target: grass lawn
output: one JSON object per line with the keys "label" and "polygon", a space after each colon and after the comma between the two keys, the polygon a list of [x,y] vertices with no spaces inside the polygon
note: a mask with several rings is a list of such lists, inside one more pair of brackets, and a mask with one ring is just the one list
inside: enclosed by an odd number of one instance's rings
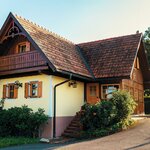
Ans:
{"label": "grass lawn", "polygon": [[18,137],[3,137],[5,138],[1,137],[0,138],[0,148],[5,147],[17,145],[28,144],[38,143],[39,141],[39,139],[35,138],[36,139],[32,138]]}

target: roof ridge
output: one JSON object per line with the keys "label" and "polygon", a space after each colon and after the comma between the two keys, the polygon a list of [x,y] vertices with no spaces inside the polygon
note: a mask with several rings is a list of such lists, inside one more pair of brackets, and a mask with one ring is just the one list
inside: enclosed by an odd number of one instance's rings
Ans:
{"label": "roof ridge", "polygon": [[110,40],[119,38],[131,36],[136,35],[142,35],[142,31],[141,33],[130,34],[121,36],[117,36],[109,38],[105,38],[103,39],[97,40],[86,42],[78,43],[77,45],[90,43],[94,43],[102,41]]}
{"label": "roof ridge", "polygon": [[47,32],[56,38],[57,38],[66,42],[71,43],[69,44],[74,44],[74,45],[76,44],[71,41],[63,37],[56,33],[49,30],[50,29],[45,28],[42,26],[40,26],[40,25],[25,18],[16,14],[13,14],[14,16],[24,20],[25,21],[29,22],[30,23],[43,30]]}

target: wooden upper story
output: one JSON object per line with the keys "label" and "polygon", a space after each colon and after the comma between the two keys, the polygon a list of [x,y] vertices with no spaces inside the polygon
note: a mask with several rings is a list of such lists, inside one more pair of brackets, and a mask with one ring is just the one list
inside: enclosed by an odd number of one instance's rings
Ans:
{"label": "wooden upper story", "polygon": [[19,35],[14,37],[10,37],[6,39],[1,43],[0,50],[0,75],[6,75],[20,73],[36,71],[49,69],[48,68],[47,62],[43,59],[41,55],[33,46],[27,39],[26,37],[22,35]]}

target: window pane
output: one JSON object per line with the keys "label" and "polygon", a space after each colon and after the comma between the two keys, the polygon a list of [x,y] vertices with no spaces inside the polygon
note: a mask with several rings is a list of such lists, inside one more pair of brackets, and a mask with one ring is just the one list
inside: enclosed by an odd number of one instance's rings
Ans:
{"label": "window pane", "polygon": [[103,93],[102,98],[103,98],[107,99],[105,98],[110,99],[112,97],[112,93],[119,89],[119,85],[110,85],[106,86],[103,86],[102,88],[103,92],[102,95]]}
{"label": "window pane", "polygon": [[131,96],[134,96],[134,90],[131,86],[130,88],[130,92]]}
{"label": "window pane", "polygon": [[124,85],[124,90],[128,92],[129,92],[129,87],[126,85]]}
{"label": "window pane", "polygon": [[143,92],[139,90],[139,94],[138,92],[139,95],[138,95],[140,103],[141,102],[143,102]]}
{"label": "window pane", "polygon": [[90,96],[96,96],[96,86],[91,86],[89,87],[90,89]]}
{"label": "window pane", "polygon": [[21,53],[26,51],[26,45],[19,45],[18,53]]}
{"label": "window pane", "polygon": [[9,98],[14,98],[14,85],[10,85],[9,88],[10,89],[9,92]]}
{"label": "window pane", "polygon": [[135,88],[134,91],[134,95],[135,101],[138,101],[138,89]]}
{"label": "window pane", "polygon": [[106,95],[107,91],[107,86],[103,86],[103,98],[107,98],[107,93]]}
{"label": "window pane", "polygon": [[32,87],[31,86],[32,90],[32,94],[31,92],[32,96],[37,96],[38,94],[38,87],[37,89],[38,85],[39,84],[35,83],[31,85]]}

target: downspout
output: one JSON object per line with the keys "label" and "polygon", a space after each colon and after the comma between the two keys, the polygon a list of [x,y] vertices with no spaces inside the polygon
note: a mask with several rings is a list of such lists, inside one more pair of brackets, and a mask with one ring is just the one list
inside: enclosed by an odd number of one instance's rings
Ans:
{"label": "downspout", "polygon": [[64,81],[59,83],[54,86],[54,111],[53,124],[53,138],[56,138],[56,89],[57,87],[70,81],[72,77],[72,74],[70,74],[70,79]]}

